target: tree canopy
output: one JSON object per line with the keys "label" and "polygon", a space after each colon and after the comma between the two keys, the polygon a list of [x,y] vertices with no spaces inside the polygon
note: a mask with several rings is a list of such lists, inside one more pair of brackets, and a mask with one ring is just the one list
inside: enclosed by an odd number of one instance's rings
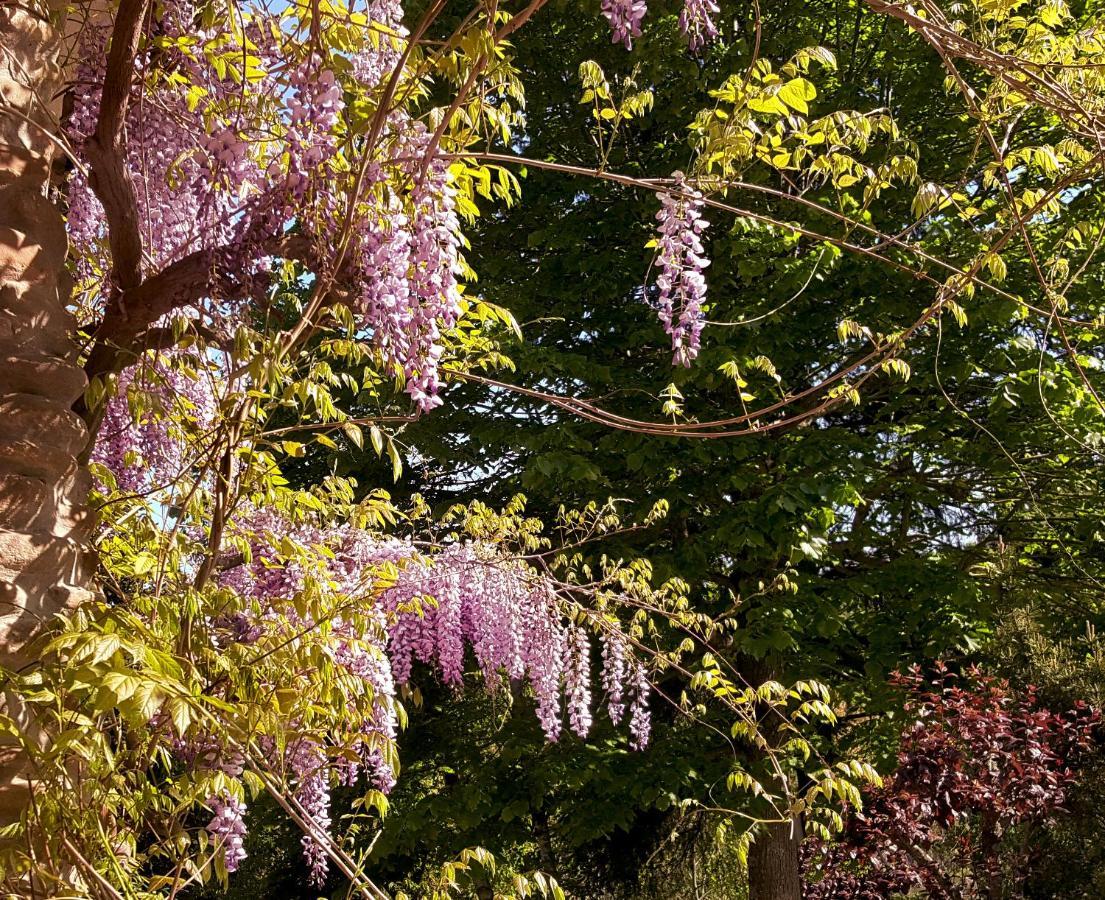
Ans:
{"label": "tree canopy", "polygon": [[1096,785],[1098,619],[1102,566],[1102,155],[1105,54],[1097,5],[1050,1],[733,3],[718,0],[255,2],[126,0],[5,6],[0,146],[0,269],[5,426],[0,427],[0,565],[9,612],[0,623],[4,684],[0,867],[14,895],[131,897],[316,895],[709,896],[986,897],[1089,891],[1024,850],[1030,840],[1079,854],[1093,813],[1057,825],[1074,785]]}

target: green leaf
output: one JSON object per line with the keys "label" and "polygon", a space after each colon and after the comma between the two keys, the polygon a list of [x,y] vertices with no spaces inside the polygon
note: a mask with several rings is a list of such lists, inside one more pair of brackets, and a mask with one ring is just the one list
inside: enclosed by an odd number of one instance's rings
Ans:
{"label": "green leaf", "polygon": [[364,448],[363,434],[360,427],[354,423],[346,422],[341,425],[343,433],[359,450]]}
{"label": "green leaf", "polygon": [[814,85],[804,78],[795,78],[782,86],[779,90],[777,96],[790,107],[802,113],[809,113],[808,101],[814,100],[817,94]]}
{"label": "green leaf", "polygon": [[133,557],[131,568],[134,575],[139,576],[144,575],[152,571],[157,566],[157,559],[153,554],[143,551]]}
{"label": "green leaf", "polygon": [[388,452],[392,467],[393,480],[397,483],[402,473],[403,461],[393,440],[389,438],[387,442]]}

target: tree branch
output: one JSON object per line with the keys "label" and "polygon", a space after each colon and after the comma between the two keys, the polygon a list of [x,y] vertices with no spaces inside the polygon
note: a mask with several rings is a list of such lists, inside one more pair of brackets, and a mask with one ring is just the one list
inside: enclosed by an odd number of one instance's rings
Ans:
{"label": "tree branch", "polygon": [[121,0],[112,35],[96,131],[87,143],[86,151],[90,162],[90,184],[105,210],[113,266],[118,290],[127,291],[139,285],[141,278],[142,246],[138,223],[138,210],[134,186],[126,164],[125,119],[134,76],[136,56],[149,0]]}
{"label": "tree branch", "polygon": [[217,261],[224,247],[197,251],[171,264],[161,271],[129,289],[125,289],[112,297],[104,316],[94,335],[93,347],[87,359],[85,370],[90,378],[121,370],[145,348],[144,336],[153,324],[165,314],[199,300],[209,294],[217,278]]}
{"label": "tree branch", "polygon": [[[166,314],[202,300],[221,288],[233,291],[238,285],[227,272],[226,259],[234,254],[233,247],[221,246],[196,251],[172,263],[136,286],[113,297],[93,337],[93,347],[88,356],[85,368],[89,378],[119,371],[152,345],[149,339],[155,335],[160,339],[156,345],[164,349],[163,333],[154,329],[154,323]],[[304,236],[284,234],[260,243],[257,254],[307,262],[310,255],[309,241]]]}

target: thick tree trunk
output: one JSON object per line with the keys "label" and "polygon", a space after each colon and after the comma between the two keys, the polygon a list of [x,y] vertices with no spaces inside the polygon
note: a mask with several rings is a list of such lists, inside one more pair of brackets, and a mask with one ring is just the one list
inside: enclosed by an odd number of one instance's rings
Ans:
{"label": "thick tree trunk", "polygon": [[[85,425],[70,409],[86,387],[84,373],[77,363],[72,319],[67,310],[70,281],[65,269],[67,242],[62,214],[46,197],[54,146],[48,136],[56,133],[62,75],[58,30],[32,7],[0,5],[0,346],[0,664],[16,670],[33,663],[25,648],[38,629],[56,614],[90,596],[85,587],[89,577],[87,474],[76,460],[88,441]],[[14,820],[26,805],[29,776],[26,757],[11,745],[0,745],[0,824]],[[27,711],[7,692],[0,701],[9,714],[26,719]]]}
{"label": "thick tree trunk", "polygon": [[[749,848],[748,865],[749,900],[801,900],[802,894],[799,853],[802,836],[802,826],[800,820],[766,825],[758,833],[754,844]],[[775,660],[744,659],[740,668],[751,685],[757,685],[770,680],[778,680],[780,667]],[[766,738],[773,744],[777,735],[771,716],[765,716],[762,725]]]}
{"label": "thick tree trunk", "polygon": [[800,823],[775,823],[766,827],[749,849],[748,862],[749,892],[750,900],[801,900],[802,892],[799,864]]}

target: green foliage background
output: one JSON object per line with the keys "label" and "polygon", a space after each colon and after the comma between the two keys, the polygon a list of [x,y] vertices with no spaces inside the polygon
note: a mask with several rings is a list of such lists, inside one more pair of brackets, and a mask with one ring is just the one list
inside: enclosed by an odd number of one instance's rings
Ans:
{"label": "green foliage background", "polygon": [[[1056,703],[1100,689],[1100,672],[1082,663],[1096,651],[1079,637],[1101,621],[1103,499],[1100,482],[1101,413],[1064,359],[1039,351],[1039,326],[1012,301],[979,291],[962,327],[949,317],[913,340],[902,355],[913,373],[907,382],[884,376],[866,388],[859,406],[841,405],[811,424],[761,435],[694,441],[610,431],[518,395],[467,383],[449,388],[445,407],[402,431],[409,464],[395,493],[420,493],[439,508],[471,498],[498,504],[523,491],[531,514],[550,521],[559,507],[617,498],[625,511],[667,500],[671,514],[657,526],[611,538],[592,551],[649,558],[660,580],[677,574],[691,583],[695,607],[722,625],[714,647],[752,676],[818,677],[840,692],[845,727],[822,741],[830,760],[859,751],[883,770],[892,765],[899,698],[886,686],[889,672],[917,661],[983,659],[1015,680],[1038,680],[1049,671]],[[847,352],[837,325],[849,318],[880,332],[898,329],[932,301],[930,285],[830,246],[711,211],[710,321],[703,351],[694,367],[672,370],[666,336],[643,301],[656,199],[618,185],[530,169],[523,180],[524,203],[488,213],[472,232],[471,263],[486,299],[510,309],[522,325],[524,341],[500,335],[516,368],[508,381],[561,394],[594,398],[621,415],[656,420],[673,383],[687,413],[712,419],[778,394],[778,384],[802,384],[831,369]],[[588,740],[545,744],[524,698],[447,693],[428,678],[400,745],[405,768],[369,863],[382,879],[415,895],[441,865],[471,845],[488,847],[506,870],[544,869],[579,897],[646,897],[742,897],[742,878],[730,838],[717,833],[731,806],[755,813],[755,804],[724,789],[732,752],[728,739],[656,702],[655,743],[640,755],[603,724]],[[653,109],[624,127],[604,164],[616,172],[645,177],[689,165],[686,125],[709,100],[707,90],[750,59],[753,9],[725,3],[738,28],[702,61],[672,54],[675,5],[654,3],[648,28],[630,56],[611,44],[596,9],[556,2],[515,38],[527,86],[528,124],[519,146],[530,157],[593,168],[598,159],[574,61],[594,59],[617,91],[626,76],[656,92]],[[977,133],[956,96],[945,93],[939,60],[919,40],[856,0],[766,3],[760,53],[782,61],[804,46],[828,46],[840,67],[818,77],[815,108],[889,108],[905,138],[917,142],[921,181],[952,183],[971,167]],[[250,863],[228,897],[298,896],[294,837],[286,826],[253,826]],[[1091,801],[1049,839],[1054,852],[1029,896],[1096,896],[1092,873],[1068,862],[1083,858],[1099,818]],[[961,223],[937,217],[925,226],[924,247],[936,256],[966,261],[973,249]],[[890,189],[861,219],[892,233],[909,226],[916,190]],[[366,484],[384,483],[388,467],[350,446],[340,466]],[[1100,225],[1100,183],[1067,200],[1073,215]],[[1077,303],[1105,315],[1100,266],[1086,273]],[[1006,291],[1031,293],[1029,261],[1008,252]],[[1054,122],[1025,122],[1016,139],[1026,145],[1048,141]],[[754,195],[746,206],[788,220],[795,208]],[[778,175],[761,166],[745,177],[777,187]],[[1076,336],[1089,358],[1101,349],[1090,333]],[[808,196],[832,204],[842,200],[826,187]],[[839,225],[813,216],[812,225],[830,231]],[[673,679],[660,687],[676,695],[682,686]]]}

